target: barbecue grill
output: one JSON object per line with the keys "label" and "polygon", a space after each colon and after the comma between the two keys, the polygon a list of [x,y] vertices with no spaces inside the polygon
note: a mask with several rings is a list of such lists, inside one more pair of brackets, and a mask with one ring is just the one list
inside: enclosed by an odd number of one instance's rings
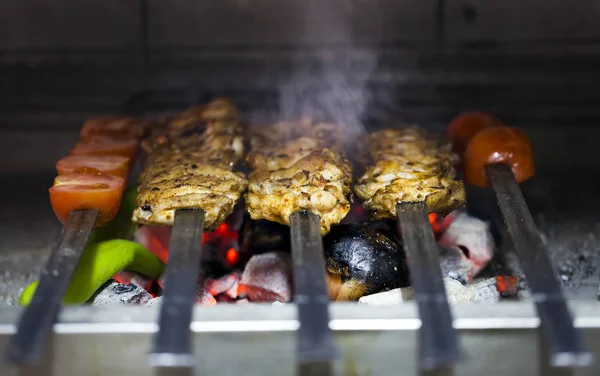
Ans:
{"label": "barbecue grill", "polygon": [[[580,1],[576,8],[563,1],[537,3],[441,0],[309,1],[286,3],[269,0],[236,0],[202,4],[189,1],[79,2],[67,0],[54,4],[32,0],[0,4],[0,118],[2,125],[0,169],[9,183],[2,186],[0,269],[0,349],[8,349],[0,363],[2,375],[191,374],[331,375],[428,374],[563,374],[594,375],[599,373],[600,224],[597,219],[600,203],[595,187],[598,155],[600,100],[597,94],[600,28],[595,21],[600,8],[592,1]],[[292,217],[288,243],[295,290],[292,302],[285,304],[242,304],[192,305],[190,281],[196,279],[198,258],[212,252],[208,242],[200,243],[204,214],[200,211],[178,211],[170,240],[169,286],[160,305],[88,306],[64,307],[55,318],[51,309],[60,298],[61,278],[77,263],[70,250],[84,247],[96,213],[81,213],[63,228],[62,241],[52,248],[62,227],[53,215],[46,192],[55,174],[54,164],[71,150],[84,119],[109,114],[126,114],[153,120],[217,96],[231,97],[241,111],[244,122],[267,124],[308,114],[348,125],[349,134],[361,126],[370,132],[402,123],[418,124],[433,132],[442,132],[454,115],[473,108],[492,112],[506,123],[520,127],[530,137],[537,171],[535,178],[517,185],[509,169],[494,168],[487,172],[494,189],[468,187],[465,214],[488,222],[497,247],[484,275],[518,277],[528,283],[517,293],[493,303],[449,303],[442,282],[436,242],[422,207],[415,205],[398,206],[398,221],[412,274],[415,301],[381,306],[329,300],[323,275],[323,244],[314,215],[298,211]],[[50,255],[55,264],[46,267],[48,283],[38,288],[45,297],[25,310],[16,303],[24,288],[39,277]],[[59,250],[68,262],[60,264]],[[240,221],[236,213],[227,223]]]}

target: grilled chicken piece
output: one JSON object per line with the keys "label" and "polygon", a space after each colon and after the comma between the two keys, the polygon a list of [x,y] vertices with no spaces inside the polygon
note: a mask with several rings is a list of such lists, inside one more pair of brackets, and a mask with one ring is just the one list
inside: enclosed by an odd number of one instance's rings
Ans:
{"label": "grilled chicken piece", "polygon": [[[326,147],[328,139],[315,137],[316,130],[304,119],[301,127],[294,127],[294,123],[281,123],[273,127],[253,133],[251,140],[253,151],[246,157],[246,162],[253,170],[249,176],[250,183],[246,199],[247,208],[252,219],[265,219],[288,225],[290,215],[295,211],[307,210],[321,217],[321,234],[329,232],[330,226],[340,222],[350,210],[350,204],[352,168],[350,162],[342,157],[338,152]],[[286,141],[286,137],[290,132],[297,138]],[[292,127],[293,131],[286,128]]]}
{"label": "grilled chicken piece", "polygon": [[247,186],[247,180],[242,173],[234,171],[234,167],[240,162],[243,154],[242,130],[238,120],[237,110],[226,100],[216,100],[204,106],[194,106],[170,122],[167,130],[154,145],[151,153],[147,159],[146,166],[139,177],[139,184],[133,220],[136,224],[173,225],[174,216],[176,209],[197,208],[205,210],[205,231],[212,231],[228,217]]}
{"label": "grilled chicken piece", "polygon": [[456,174],[453,165],[455,157],[451,150],[451,145],[417,127],[410,127],[402,129],[388,129],[370,134],[368,144],[369,155],[372,162],[367,168],[364,174],[359,178],[354,190],[374,219],[396,218],[396,204],[400,202],[424,202],[431,212],[446,214],[462,206],[465,200],[465,192],[463,183],[454,179]]}

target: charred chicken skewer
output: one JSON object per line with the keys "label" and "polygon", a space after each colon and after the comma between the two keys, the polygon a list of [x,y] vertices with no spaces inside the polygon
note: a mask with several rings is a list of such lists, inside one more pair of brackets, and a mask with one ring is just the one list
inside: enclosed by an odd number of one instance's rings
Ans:
{"label": "charred chicken skewer", "polygon": [[431,212],[446,214],[462,206],[465,200],[465,191],[462,182],[455,180],[455,172],[453,168],[454,156],[451,150],[451,145],[417,127],[409,127],[401,129],[387,129],[371,134],[368,143],[368,152],[371,162],[362,176],[358,180],[354,191],[375,219],[398,218],[398,231],[402,232],[413,286],[416,293],[419,313],[422,322],[421,331],[423,347],[421,364],[424,369],[434,369],[451,366],[460,360],[460,350],[457,336],[447,300],[439,259],[438,248],[427,215]]}
{"label": "charred chicken skewer", "polygon": [[241,172],[234,171],[234,167],[241,160],[243,152],[242,130],[235,107],[227,100],[216,100],[204,106],[194,106],[170,122],[167,133],[159,138],[146,162],[145,167],[139,177],[138,195],[136,199],[137,208],[134,212],[133,221],[138,224],[165,225],[172,226],[176,209],[202,209],[206,212],[205,230],[210,231],[216,228],[231,212],[247,186],[247,180]]}
{"label": "charred chicken skewer", "polygon": [[250,182],[246,202],[251,218],[271,220],[291,226],[293,271],[295,292],[294,299],[297,305],[300,328],[297,333],[297,358],[300,363],[319,368],[320,362],[329,363],[335,355],[335,347],[331,330],[329,326],[328,294],[325,276],[325,265],[321,235],[328,233],[332,224],[340,222],[350,210],[350,189],[352,170],[350,162],[341,156],[342,143],[340,137],[343,133],[333,125],[302,120],[294,123],[281,123],[273,127],[256,130],[250,138],[252,151],[245,160],[252,170],[249,176]]}
{"label": "charred chicken skewer", "polygon": [[480,112],[472,112],[463,114],[454,119],[448,128],[448,134],[454,140],[461,140],[462,149],[457,148],[457,152],[464,152],[462,159],[466,179],[469,184],[482,187],[491,186],[496,196],[501,214],[531,291],[540,319],[540,324],[550,348],[550,364],[554,366],[589,366],[594,356],[584,348],[580,332],[575,327],[548,252],[522,194],[519,183],[532,178],[535,172],[530,141],[524,133],[516,128],[505,126],[493,116]]}
{"label": "charred chicken skewer", "polygon": [[350,209],[352,166],[340,153],[342,146],[339,137],[342,131],[331,124],[321,123],[314,124],[307,119],[296,123],[282,123],[254,131],[251,137],[251,151],[245,160],[252,171],[249,176],[249,188],[246,198],[247,209],[252,219],[264,219],[290,225],[290,217],[293,212],[308,211],[320,217],[320,229],[322,235],[328,233],[332,224],[337,224],[346,216]]}
{"label": "charred chicken skewer", "polygon": [[158,137],[146,162],[146,166],[140,175],[133,221],[139,224],[166,225],[173,227],[169,248],[169,260],[166,273],[166,283],[159,321],[159,330],[156,335],[149,360],[153,366],[193,367],[194,359],[191,349],[190,323],[199,273],[202,232],[213,230],[231,214],[236,203],[247,186],[247,181],[243,174],[233,170],[243,155],[242,131],[237,111],[229,101],[220,99],[203,106],[194,106],[169,122],[166,133]]}

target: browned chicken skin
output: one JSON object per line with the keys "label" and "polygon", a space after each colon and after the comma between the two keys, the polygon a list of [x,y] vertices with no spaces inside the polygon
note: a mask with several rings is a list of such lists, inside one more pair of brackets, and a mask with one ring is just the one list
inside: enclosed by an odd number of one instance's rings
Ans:
{"label": "browned chicken skin", "polygon": [[368,149],[371,162],[364,173],[358,180],[354,190],[374,219],[396,218],[396,204],[400,202],[424,202],[431,212],[446,214],[462,206],[465,200],[465,192],[463,182],[455,180],[455,171],[453,167],[455,157],[451,151],[451,145],[417,127],[409,127],[398,129],[388,129],[370,134],[368,142]]}
{"label": "browned chicken skin", "polygon": [[246,162],[253,171],[249,175],[250,184],[246,199],[247,209],[253,219],[265,219],[288,225],[290,216],[293,212],[306,210],[320,216],[322,234],[329,232],[330,226],[340,222],[350,210],[350,203],[352,167],[349,161],[343,158],[336,149],[342,144],[336,143],[340,130],[329,124],[321,123],[314,124],[304,118],[301,122],[280,123],[272,127],[266,127],[253,131],[250,140],[252,150],[246,158]]}
{"label": "browned chicken skin", "polygon": [[173,225],[175,209],[197,208],[205,210],[205,230],[211,231],[227,218],[247,186],[247,180],[242,173],[233,170],[243,156],[242,130],[235,107],[227,100],[219,99],[202,106],[194,106],[170,121],[166,133],[158,137],[146,162],[145,167],[140,176],[133,221],[138,224]]}

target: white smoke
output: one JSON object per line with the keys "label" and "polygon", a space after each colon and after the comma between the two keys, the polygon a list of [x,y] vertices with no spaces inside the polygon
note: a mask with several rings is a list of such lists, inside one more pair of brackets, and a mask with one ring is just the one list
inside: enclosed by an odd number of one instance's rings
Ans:
{"label": "white smoke", "polygon": [[280,112],[281,120],[297,119],[302,116],[310,116],[314,118],[344,125],[349,139],[358,135],[364,130],[362,123],[364,113],[369,100],[366,85],[376,68],[378,57],[374,47],[359,46],[357,31],[353,29],[354,20],[361,16],[355,13],[351,2],[328,2],[308,1],[305,14],[299,16],[305,19],[305,28],[299,43],[309,46],[299,53],[305,58],[297,60],[288,79],[280,88]]}

